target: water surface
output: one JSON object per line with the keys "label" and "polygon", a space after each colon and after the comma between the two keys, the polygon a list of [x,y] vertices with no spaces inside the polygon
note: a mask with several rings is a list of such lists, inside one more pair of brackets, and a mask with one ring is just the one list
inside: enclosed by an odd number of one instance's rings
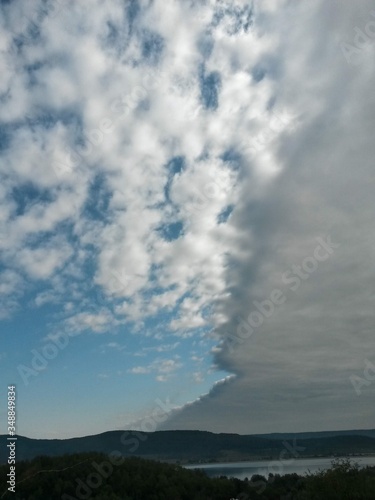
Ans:
{"label": "water surface", "polygon": [[[304,475],[309,472],[315,472],[319,470],[325,470],[330,468],[333,458],[327,458],[286,459],[284,460],[239,462],[229,463],[199,464],[193,464],[184,467],[191,469],[199,469],[204,470],[207,475],[211,477],[215,477],[223,475],[230,477],[234,477],[243,480],[246,476],[249,480],[255,473],[267,477],[269,473],[284,475],[285,474],[296,473],[300,475]],[[375,466],[375,456],[363,456],[359,457],[349,457],[353,462],[357,462],[362,467],[369,466]]]}

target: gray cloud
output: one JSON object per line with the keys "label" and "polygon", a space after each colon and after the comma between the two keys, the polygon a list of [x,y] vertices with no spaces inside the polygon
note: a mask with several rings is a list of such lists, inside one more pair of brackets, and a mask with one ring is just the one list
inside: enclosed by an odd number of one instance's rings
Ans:
{"label": "gray cloud", "polygon": [[[371,3],[363,1],[355,5],[332,2],[294,2],[258,16],[259,29],[274,30],[277,42],[265,59],[273,67],[266,77],[273,89],[273,102],[292,111],[298,118],[275,139],[265,143],[265,150],[248,162],[237,204],[229,220],[238,236],[231,252],[226,278],[228,296],[216,304],[217,312],[226,320],[215,329],[221,342],[214,355],[217,366],[236,376],[198,401],[173,414],[162,428],[191,428],[248,433],[257,432],[338,429],[374,426],[369,389],[358,398],[349,380],[351,373],[362,375],[365,358],[373,360],[374,294],[374,171],[375,144],[373,140],[375,98],[372,91],[374,67],[370,56],[355,66],[347,63],[340,47],[341,42],[354,40],[356,26],[363,30],[371,18]],[[268,299],[275,288],[282,290],[286,301],[247,338],[237,344],[230,343],[227,337],[236,336],[240,317],[246,319],[255,308],[253,302]],[[283,274],[313,255],[319,238],[330,238],[338,247],[308,275],[294,292]],[[265,182],[259,182],[256,171],[268,151],[273,153],[279,172]],[[374,48],[369,41],[367,50],[374,58]]]}

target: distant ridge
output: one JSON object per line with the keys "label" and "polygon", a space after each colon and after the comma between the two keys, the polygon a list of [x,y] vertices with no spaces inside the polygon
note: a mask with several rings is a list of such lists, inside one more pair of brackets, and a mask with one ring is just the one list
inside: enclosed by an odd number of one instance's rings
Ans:
{"label": "distant ridge", "polygon": [[[17,460],[29,460],[39,455],[58,456],[65,454],[88,452],[97,452],[110,453],[115,450],[126,456],[136,456],[165,461],[186,463],[191,462],[200,462],[231,461],[278,458],[282,451],[295,449],[294,457],[375,454],[375,430],[358,430],[296,433],[277,433],[257,435],[217,434],[205,431],[172,430],[147,433],[129,430],[125,431],[107,431],[97,435],[66,439],[32,439],[18,435],[17,446]],[[7,461],[7,435],[0,435],[0,464]],[[290,443],[286,448],[285,442]]]}
{"label": "distant ridge", "polygon": [[255,436],[259,437],[263,437],[271,439],[289,439],[293,438],[300,439],[305,439],[327,437],[345,436],[352,435],[365,436],[375,438],[375,430],[345,430],[341,431],[320,431],[310,432],[288,433],[280,433],[258,434]]}

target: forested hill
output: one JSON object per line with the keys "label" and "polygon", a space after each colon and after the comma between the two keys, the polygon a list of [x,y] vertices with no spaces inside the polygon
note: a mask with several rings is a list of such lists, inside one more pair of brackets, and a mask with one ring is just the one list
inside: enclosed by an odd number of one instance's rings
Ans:
{"label": "forested hill", "polygon": [[[136,431],[111,431],[97,435],[61,440],[34,439],[18,436],[17,445],[17,460],[31,459],[39,455],[57,456],[69,453],[96,452],[109,453],[116,450],[125,456],[137,456],[160,460],[185,463],[192,462],[229,461],[277,458],[282,450],[286,450],[295,457],[344,455],[375,454],[375,430],[359,431],[330,433],[327,437],[319,435],[315,438],[311,432],[308,438],[301,434],[267,435],[260,436],[231,434],[217,434],[201,431],[158,431],[151,433],[144,433]],[[0,463],[4,463],[7,458],[6,435],[1,435],[0,440]]]}
{"label": "forested hill", "polygon": [[273,439],[301,439],[322,438],[353,435],[364,436],[375,438],[375,430],[346,430],[342,431],[330,431],[310,432],[288,433],[275,433],[261,434],[257,434],[257,437],[263,437]]}
{"label": "forested hill", "polygon": [[38,457],[31,461],[19,462],[17,466],[17,479],[15,492],[8,491],[7,478],[8,466],[4,465],[0,466],[0,497],[6,500],[73,500],[95,498],[95,500],[228,500],[232,499],[251,500],[341,500],[346,499],[373,500],[375,488],[375,468],[360,468],[346,459],[333,461],[331,469],[303,477],[293,474],[280,476],[271,474],[266,478],[260,475],[255,475],[242,481],[235,478],[209,478],[201,471],[188,470],[180,466],[137,458],[110,457],[104,454],[88,453],[58,457]]}

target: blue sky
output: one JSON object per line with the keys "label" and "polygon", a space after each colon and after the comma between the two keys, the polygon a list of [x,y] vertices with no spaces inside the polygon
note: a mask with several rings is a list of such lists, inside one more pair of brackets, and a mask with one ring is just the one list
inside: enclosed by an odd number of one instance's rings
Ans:
{"label": "blue sky", "polygon": [[[190,428],[245,433],[363,428],[373,426],[368,383],[359,397],[350,381],[372,363],[373,301],[373,138],[373,36],[367,35],[366,47],[356,48],[355,27],[371,34],[371,3],[364,0],[359,8],[332,2],[243,1],[239,0],[176,1],[32,2],[1,2],[0,71],[0,297],[2,398],[8,383],[16,383],[18,398],[18,433],[32,437],[69,437],[127,428],[142,429],[146,418],[165,401],[168,411],[161,428]],[[352,44],[352,61],[344,44]],[[314,416],[317,406],[321,409],[319,423]]]}

